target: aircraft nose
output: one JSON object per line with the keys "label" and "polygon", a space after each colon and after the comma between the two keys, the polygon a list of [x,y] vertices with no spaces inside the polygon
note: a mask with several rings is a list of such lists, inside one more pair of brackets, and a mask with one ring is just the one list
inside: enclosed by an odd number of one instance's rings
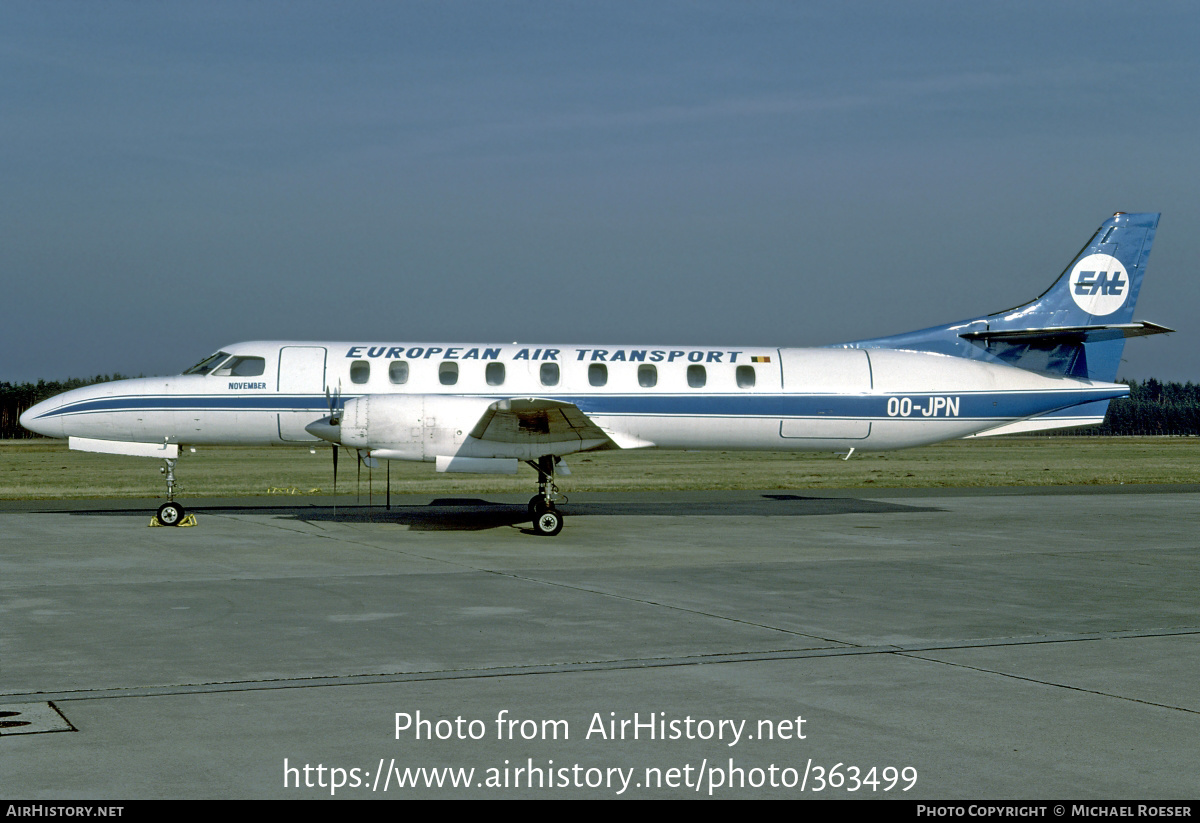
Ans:
{"label": "aircraft nose", "polygon": [[341,429],[339,424],[335,422],[333,417],[326,417],[305,426],[305,430],[312,435],[321,439],[334,443],[340,443],[341,437]]}
{"label": "aircraft nose", "polygon": [[50,398],[34,405],[21,414],[19,418],[20,425],[26,429],[46,437],[59,438],[65,438],[62,416],[50,414],[62,405],[58,398]]}

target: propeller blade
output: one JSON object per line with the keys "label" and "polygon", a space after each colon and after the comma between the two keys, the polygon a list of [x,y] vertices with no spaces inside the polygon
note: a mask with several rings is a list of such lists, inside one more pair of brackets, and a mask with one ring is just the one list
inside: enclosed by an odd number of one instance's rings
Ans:
{"label": "propeller blade", "polygon": [[341,398],[341,384],[339,380],[336,392],[331,394],[328,384],[325,389],[327,405],[330,415],[329,421],[331,426],[340,424]]}

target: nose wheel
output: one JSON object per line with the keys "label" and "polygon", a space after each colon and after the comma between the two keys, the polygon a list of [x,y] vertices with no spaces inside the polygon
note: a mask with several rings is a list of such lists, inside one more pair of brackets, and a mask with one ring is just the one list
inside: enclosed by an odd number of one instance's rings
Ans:
{"label": "nose wheel", "polygon": [[160,524],[167,526],[177,526],[184,519],[185,513],[183,506],[175,502],[168,502],[159,507],[156,516]]}
{"label": "nose wheel", "polygon": [[561,532],[563,525],[563,516],[556,508],[556,502],[567,502],[566,496],[561,494],[553,481],[555,467],[560,458],[552,455],[541,456],[537,461],[525,461],[538,472],[538,494],[531,498],[528,505],[528,510],[535,534],[546,536],[553,536]]}

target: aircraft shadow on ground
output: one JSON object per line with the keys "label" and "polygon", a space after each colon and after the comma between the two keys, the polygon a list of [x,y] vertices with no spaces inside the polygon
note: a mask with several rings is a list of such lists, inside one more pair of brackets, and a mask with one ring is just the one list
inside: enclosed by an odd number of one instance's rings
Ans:
{"label": "aircraft shadow on ground", "polygon": [[[640,499],[570,503],[559,507],[568,520],[580,516],[685,517],[796,517],[847,514],[902,514],[942,512],[943,508],[847,497],[820,497],[783,493],[770,493],[753,498],[695,501],[660,499],[651,493]],[[422,531],[476,531],[529,524],[530,518],[525,506],[476,498],[440,498],[422,505],[394,505],[389,509],[382,504],[354,504],[334,506],[198,506],[188,510],[201,518],[206,514],[237,513],[271,514],[312,522],[333,522],[395,524]],[[132,507],[97,510],[60,510],[54,513],[67,513],[78,516],[115,516],[147,517],[154,512]]]}

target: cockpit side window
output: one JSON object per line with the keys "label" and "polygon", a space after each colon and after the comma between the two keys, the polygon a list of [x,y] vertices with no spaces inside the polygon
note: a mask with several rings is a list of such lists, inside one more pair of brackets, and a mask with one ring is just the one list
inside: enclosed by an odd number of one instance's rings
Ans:
{"label": "cockpit side window", "polygon": [[261,376],[265,370],[265,359],[261,357],[245,356],[235,356],[212,372],[214,376],[235,376],[242,377]]}
{"label": "cockpit side window", "polygon": [[231,355],[225,352],[218,352],[210,356],[183,372],[183,374],[193,374],[206,375],[223,362],[223,361]]}

